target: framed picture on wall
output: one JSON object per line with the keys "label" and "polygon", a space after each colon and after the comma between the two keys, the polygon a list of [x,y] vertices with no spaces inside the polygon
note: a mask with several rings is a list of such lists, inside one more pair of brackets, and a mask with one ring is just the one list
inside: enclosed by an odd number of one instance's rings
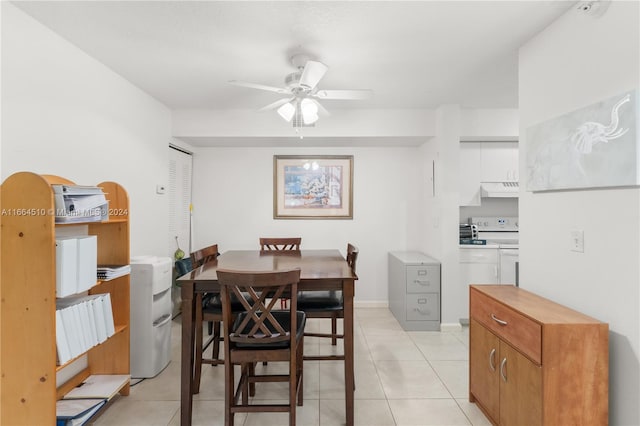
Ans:
{"label": "framed picture on wall", "polygon": [[273,209],[274,219],[353,219],[353,156],[299,156],[275,155],[274,160],[274,205]]}

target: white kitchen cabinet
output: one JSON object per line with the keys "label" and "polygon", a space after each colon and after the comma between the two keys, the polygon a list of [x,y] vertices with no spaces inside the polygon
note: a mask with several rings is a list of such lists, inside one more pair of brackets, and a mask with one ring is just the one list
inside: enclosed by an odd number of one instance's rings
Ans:
{"label": "white kitchen cabinet", "polygon": [[481,179],[481,144],[477,142],[460,143],[460,182],[459,193],[461,206],[481,206],[481,201],[480,185]]}
{"label": "white kitchen cabinet", "polygon": [[468,324],[469,316],[469,284],[500,284],[499,269],[499,248],[483,248],[467,247],[459,249],[459,278],[463,296],[458,307],[460,323]]}
{"label": "white kitchen cabinet", "polygon": [[508,141],[510,142],[460,142],[460,171],[459,202],[461,206],[481,206],[481,182],[494,182],[519,181],[518,142]]}
{"label": "white kitchen cabinet", "polygon": [[490,182],[519,181],[518,142],[481,142],[481,182]]}

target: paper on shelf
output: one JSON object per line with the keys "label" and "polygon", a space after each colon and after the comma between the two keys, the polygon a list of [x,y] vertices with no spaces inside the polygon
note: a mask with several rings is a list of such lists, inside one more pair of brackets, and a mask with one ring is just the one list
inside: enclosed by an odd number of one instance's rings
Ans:
{"label": "paper on shelf", "polygon": [[74,388],[64,396],[64,399],[99,398],[111,399],[130,379],[130,375],[91,375],[80,384]]}
{"label": "paper on shelf", "polygon": [[103,398],[88,398],[86,399],[64,399],[56,401],[56,415],[57,419],[62,420],[74,419],[84,417],[84,415],[92,411],[95,407],[99,408],[106,403],[107,400]]}

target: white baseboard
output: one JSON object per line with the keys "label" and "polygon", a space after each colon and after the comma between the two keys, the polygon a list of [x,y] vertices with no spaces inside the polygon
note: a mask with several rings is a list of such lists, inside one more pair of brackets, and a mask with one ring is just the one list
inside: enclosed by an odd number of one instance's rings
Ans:
{"label": "white baseboard", "polygon": [[357,308],[388,308],[388,302],[386,301],[354,301],[354,307]]}
{"label": "white baseboard", "polygon": [[442,332],[453,332],[462,331],[462,325],[459,323],[441,323],[441,324],[440,328]]}

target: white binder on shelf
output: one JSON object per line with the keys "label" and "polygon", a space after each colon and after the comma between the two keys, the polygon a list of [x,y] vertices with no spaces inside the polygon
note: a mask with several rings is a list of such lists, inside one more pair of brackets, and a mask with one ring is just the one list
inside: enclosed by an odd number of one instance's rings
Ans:
{"label": "white binder on shelf", "polygon": [[101,299],[103,303],[102,305],[104,314],[106,333],[108,338],[115,334],[115,326],[113,317],[112,306],[111,302],[110,293],[105,293]]}
{"label": "white binder on shelf", "polygon": [[82,342],[80,338],[79,324],[77,323],[71,306],[62,306],[58,305],[57,309],[60,313],[70,353],[70,359],[72,359],[83,353],[82,346]]}
{"label": "white binder on shelf", "polygon": [[88,344],[86,349],[88,350],[94,346],[96,346],[98,343],[93,324],[91,321],[91,315],[89,312],[89,305],[87,300],[82,300],[76,305],[79,307],[80,313],[82,320],[82,327],[85,338],[85,340]]}
{"label": "white binder on shelf", "polygon": [[77,294],[87,290],[96,285],[97,279],[96,275],[97,265],[97,237],[94,235],[89,235],[87,236],[81,236],[77,237],[77,266],[78,270],[77,275],[78,279],[77,284]]}
{"label": "white binder on shelf", "polygon": [[96,295],[91,301],[94,308],[96,329],[97,333],[98,341],[100,343],[104,342],[108,338],[107,333],[106,327],[105,316],[103,305],[102,295]]}
{"label": "white binder on shelf", "polygon": [[65,297],[77,293],[78,271],[77,259],[78,257],[78,240],[74,237],[60,237],[56,239],[56,297]]}
{"label": "white binder on shelf", "polygon": [[56,346],[58,361],[58,365],[64,364],[72,358],[70,349],[69,344],[63,323],[62,317],[62,313],[60,310],[56,310]]}
{"label": "white binder on shelf", "polygon": [[60,223],[89,222],[108,220],[108,202],[101,188],[88,186],[66,185],[52,185],[54,192],[54,198],[56,213],[56,222]]}

